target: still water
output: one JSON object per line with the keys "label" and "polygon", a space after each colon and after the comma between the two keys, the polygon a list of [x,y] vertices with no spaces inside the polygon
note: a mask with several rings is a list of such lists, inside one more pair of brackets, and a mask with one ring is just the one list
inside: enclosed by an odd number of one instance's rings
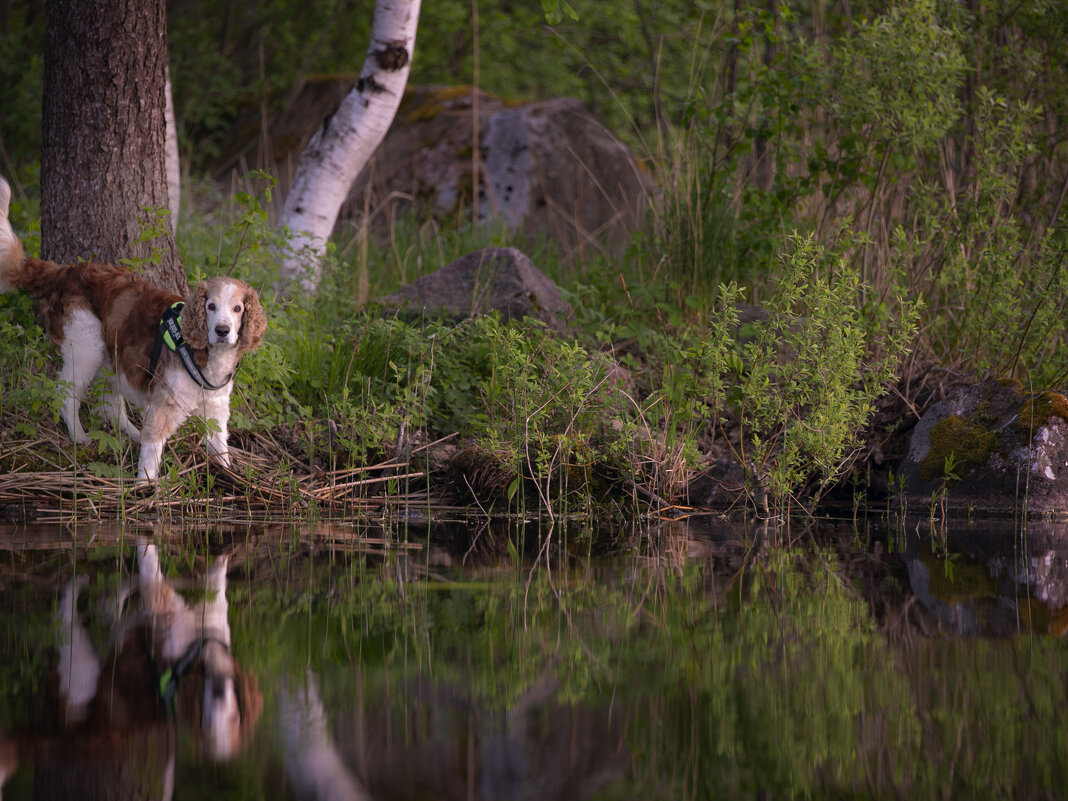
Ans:
{"label": "still water", "polygon": [[862,527],[841,523],[787,531],[740,520],[698,519],[607,533],[525,526],[408,531],[406,536],[343,527],[274,527],[161,530],[0,528],[0,779],[5,799],[361,799],[1066,798],[1068,788],[1068,525],[956,522],[931,533],[925,520]]}

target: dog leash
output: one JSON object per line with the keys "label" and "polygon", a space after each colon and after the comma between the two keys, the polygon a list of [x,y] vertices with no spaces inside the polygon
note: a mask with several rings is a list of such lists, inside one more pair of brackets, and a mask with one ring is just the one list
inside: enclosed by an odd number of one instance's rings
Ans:
{"label": "dog leash", "polygon": [[194,359],[188,344],[181,333],[179,318],[185,304],[180,300],[167,308],[161,317],[155,340],[149,368],[149,381],[154,378],[157,365],[164,345],[179,356],[188,375],[203,389],[219,390],[232,380],[234,373],[230,374],[222,384],[218,385],[211,384],[206,378]]}

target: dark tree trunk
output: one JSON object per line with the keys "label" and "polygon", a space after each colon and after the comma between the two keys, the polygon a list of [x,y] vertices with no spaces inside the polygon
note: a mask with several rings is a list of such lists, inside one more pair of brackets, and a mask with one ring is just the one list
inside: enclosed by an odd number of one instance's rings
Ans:
{"label": "dark tree trunk", "polygon": [[41,206],[42,256],[63,264],[89,258],[116,264],[131,258],[143,266],[147,278],[161,288],[185,295],[189,291],[170,226],[161,224],[159,236],[147,242],[137,242],[153,215],[143,209],[169,209],[165,159],[165,123],[166,25],[165,0],[48,0],[46,7],[46,38],[42,124]]}

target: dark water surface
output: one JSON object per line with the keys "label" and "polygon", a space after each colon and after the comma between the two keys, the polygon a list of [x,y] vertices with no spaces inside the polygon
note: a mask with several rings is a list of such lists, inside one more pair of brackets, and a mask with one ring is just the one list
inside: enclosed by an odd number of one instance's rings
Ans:
{"label": "dark water surface", "polygon": [[787,531],[744,521],[699,518],[594,537],[579,529],[453,527],[401,537],[337,526],[161,530],[0,528],[0,771],[3,798],[351,799],[1067,798],[1068,775],[1068,525],[952,522],[930,536],[928,521],[854,527],[840,522]]}

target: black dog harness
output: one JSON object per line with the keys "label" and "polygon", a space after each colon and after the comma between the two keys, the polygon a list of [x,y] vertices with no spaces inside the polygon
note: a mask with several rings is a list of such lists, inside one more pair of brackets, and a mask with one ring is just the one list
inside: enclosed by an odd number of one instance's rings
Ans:
{"label": "black dog harness", "polygon": [[219,390],[233,379],[233,372],[219,385],[211,384],[206,378],[194,359],[190,348],[181,333],[179,318],[185,303],[180,301],[169,306],[160,319],[154,344],[149,370],[150,381],[154,378],[156,369],[164,345],[179,356],[186,371],[193,381],[204,389]]}
{"label": "black dog harness", "polygon": [[169,713],[173,715],[176,709],[176,702],[179,682],[188,672],[199,657],[204,645],[210,642],[216,643],[225,649],[228,654],[230,650],[230,646],[217,637],[202,637],[194,640],[186,651],[174,665],[166,669],[159,676],[159,689],[160,697]]}

